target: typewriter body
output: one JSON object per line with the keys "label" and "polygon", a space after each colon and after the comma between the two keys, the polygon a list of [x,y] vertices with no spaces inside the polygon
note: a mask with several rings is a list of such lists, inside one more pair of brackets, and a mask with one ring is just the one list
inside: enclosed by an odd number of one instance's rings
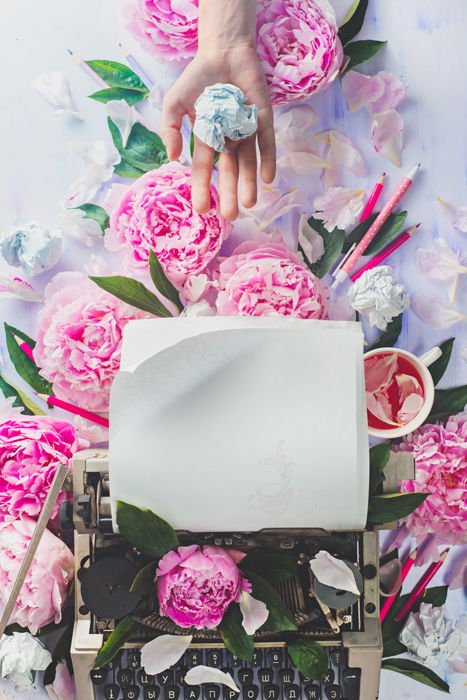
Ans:
{"label": "typewriter body", "polygon": [[[77,576],[75,581],[76,615],[72,646],[72,656],[79,700],[137,700],[234,700],[237,696],[250,700],[321,700],[374,700],[378,697],[379,675],[382,647],[379,617],[378,546],[377,533],[372,531],[332,532],[315,529],[265,530],[258,532],[178,533],[181,543],[215,544],[229,546],[246,551],[255,547],[296,554],[298,576],[280,585],[278,592],[294,615],[300,633],[315,640],[327,649],[330,669],[322,683],[305,678],[294,669],[285,651],[287,632],[268,633],[259,631],[255,636],[255,654],[252,662],[243,662],[226,651],[216,630],[202,630],[196,633],[189,649],[176,667],[156,677],[148,677],[140,667],[139,648],[160,633],[172,633],[170,620],[156,615],[139,618],[141,633],[127,641],[120,657],[107,668],[92,672],[97,652],[119,620],[91,613],[85,604],[82,595],[80,571],[105,558],[119,556],[130,560],[134,554],[112,528],[108,459],[106,451],[84,450],[74,456],[73,477],[73,518],[75,529],[75,556]],[[309,561],[321,548],[351,563],[361,574],[361,594],[354,602],[330,609],[317,600],[311,585]],[[241,689],[240,696],[225,686],[212,685],[188,686],[183,683],[184,668],[199,664],[220,667],[230,672]]]}

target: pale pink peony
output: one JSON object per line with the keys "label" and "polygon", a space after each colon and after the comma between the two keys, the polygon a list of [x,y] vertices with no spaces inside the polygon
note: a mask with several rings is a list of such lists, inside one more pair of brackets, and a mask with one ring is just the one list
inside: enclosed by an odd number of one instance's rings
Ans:
{"label": "pale pink peony", "polygon": [[34,358],[44,377],[52,382],[54,392],[57,397],[93,411],[107,411],[110,387],[119,368],[123,329],[130,319],[148,317],[144,313],[125,304],[104,291],[80,272],[64,272],[56,275],[45,289],[45,305],[38,315],[37,344],[34,350]]}
{"label": "pale pink peony", "polygon": [[[23,627],[27,627],[34,636],[40,628],[52,622],[58,623],[61,619],[62,608],[68,596],[68,589],[73,579],[74,563],[73,554],[65,544],[48,530],[45,530],[19,596],[16,602],[13,614],[13,620]],[[0,601],[5,605],[23,560],[36,523],[32,518],[22,518],[24,519],[0,523]]]}
{"label": "pale pink peony", "polygon": [[198,0],[129,0],[126,5],[125,14],[127,27],[145,50],[159,59],[179,60],[191,58],[195,54],[197,46]]}
{"label": "pale pink peony", "polygon": [[[0,520],[14,520],[23,516],[38,517],[44,503],[58,467],[65,464],[70,470],[72,457],[77,450],[88,447],[89,442],[79,439],[73,426],[69,423],[46,416],[19,416],[0,423]],[[51,514],[52,519],[57,515],[61,503],[66,497],[66,492],[61,492]]]}
{"label": "pale pink peony", "polygon": [[240,602],[243,591],[251,592],[251,584],[245,579],[236,562],[241,561],[237,555],[219,547],[209,545],[202,548],[196,545],[182,546],[175,551],[168,552],[159,562],[156,572],[155,582],[161,614],[169,617],[180,627],[213,628],[219,624],[230,603]]}
{"label": "pale pink peony", "polygon": [[237,247],[230,257],[221,262],[217,274],[218,294],[216,302],[219,315],[267,316],[276,315],[291,316],[301,318],[323,319],[327,317],[329,294],[327,287],[305,267],[298,257],[281,243],[269,241],[265,235],[263,240],[246,242]]}
{"label": "pale pink peony", "polygon": [[412,534],[420,540],[430,533],[434,533],[438,543],[459,543],[467,541],[467,413],[449,417],[445,425],[438,423],[425,425],[404,438],[401,444],[393,449],[400,451],[409,451],[414,453],[416,471],[415,480],[405,480],[400,482],[402,492],[430,492],[431,494],[414,512],[405,518],[405,524]]}
{"label": "pale pink peony", "polygon": [[264,68],[270,91],[273,104],[280,105],[302,100],[325,89],[337,76],[343,59],[343,49],[337,34],[338,30],[334,11],[328,0],[259,0],[257,18],[257,49]]}
{"label": "pale pink peony", "polygon": [[189,275],[201,272],[216,255],[230,230],[230,224],[220,216],[218,191],[211,185],[211,209],[205,214],[200,215],[193,210],[191,196],[190,170],[176,163],[169,163],[156,170],[147,173],[127,187],[121,185],[114,188],[109,202],[111,209],[110,225],[105,238],[106,247],[113,251],[123,250],[125,264],[133,271],[147,270],[150,249],[154,250],[171,281],[177,285],[182,284]]}

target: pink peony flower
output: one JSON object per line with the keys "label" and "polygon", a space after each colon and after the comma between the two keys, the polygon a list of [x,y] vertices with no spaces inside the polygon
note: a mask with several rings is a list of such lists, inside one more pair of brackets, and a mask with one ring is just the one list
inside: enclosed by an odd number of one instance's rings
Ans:
{"label": "pink peony flower", "polygon": [[219,265],[217,276],[218,292],[216,303],[218,313],[222,315],[238,315],[257,316],[280,315],[302,318],[323,319],[327,317],[329,294],[327,287],[305,267],[298,257],[279,242],[273,242],[265,236],[262,241],[251,241],[242,244],[234,250],[233,254]]}
{"label": "pink peony flower", "polygon": [[337,34],[338,30],[334,11],[328,0],[259,0],[257,19],[257,49],[262,62],[270,89],[273,104],[280,105],[302,100],[325,89],[337,76],[343,59],[343,49]]}
{"label": "pink peony flower", "polygon": [[235,554],[216,546],[206,546],[201,549],[198,545],[180,546],[176,551],[169,551],[159,562],[156,572],[155,583],[161,614],[169,617],[180,627],[213,628],[219,624],[230,603],[240,601],[243,591],[250,592],[252,587],[243,576],[236,563],[239,559]]}
{"label": "pink peony flower", "polygon": [[438,543],[458,543],[467,542],[467,413],[449,417],[446,424],[425,425],[404,438],[402,442],[395,450],[413,452],[416,470],[415,480],[405,480],[400,482],[402,492],[430,492],[431,494],[416,510],[405,519],[405,524],[414,536],[421,540],[429,533],[434,533]]}
{"label": "pink peony flower", "polygon": [[125,14],[127,27],[139,42],[142,48],[159,59],[179,60],[191,58],[196,53],[197,45],[198,0],[130,0],[126,6]]}
{"label": "pink peony flower", "polygon": [[[23,627],[27,627],[34,636],[40,628],[53,621],[56,623],[60,622],[62,608],[67,598],[69,585],[73,579],[74,561],[73,554],[64,543],[49,531],[45,530],[19,596],[16,602],[13,614],[14,621]],[[0,524],[0,601],[5,605],[23,560],[36,523],[31,517]]]}
{"label": "pink peony flower", "polygon": [[56,275],[45,289],[45,305],[38,316],[37,344],[34,350],[34,358],[41,370],[41,374],[53,384],[54,393],[60,398],[93,411],[106,411],[108,407],[109,392],[112,381],[119,368],[123,328],[130,319],[148,317],[144,313],[130,307],[104,291],[80,272],[64,272]]}
{"label": "pink peony flower", "polygon": [[216,189],[211,185],[211,209],[205,214],[199,215],[193,210],[191,198],[190,170],[176,163],[169,163],[156,170],[147,173],[128,186],[117,186],[113,191],[110,204],[112,211],[109,228],[105,240],[107,248],[112,251],[123,250],[126,266],[135,271],[147,268],[150,249],[156,253],[166,273],[174,284],[181,285],[189,275],[201,272],[217,254],[223,241],[230,231],[230,225],[219,214],[219,197]]}
{"label": "pink peony flower", "polygon": [[[0,520],[14,520],[23,516],[38,517],[44,503],[57,469],[62,463],[70,468],[73,453],[89,445],[87,441],[79,439],[73,426],[69,423],[46,416],[19,416],[0,423]],[[52,519],[57,514],[61,503],[67,496],[63,491],[59,496],[52,512]]]}

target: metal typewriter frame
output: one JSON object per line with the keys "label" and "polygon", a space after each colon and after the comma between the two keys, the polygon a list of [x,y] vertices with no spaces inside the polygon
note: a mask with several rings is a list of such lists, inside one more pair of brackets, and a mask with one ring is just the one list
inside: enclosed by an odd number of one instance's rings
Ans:
{"label": "metal typewriter frame", "polygon": [[[75,562],[77,571],[81,561],[90,555],[97,540],[102,537],[102,524],[110,518],[110,498],[101,494],[100,489],[89,486],[88,475],[99,473],[103,479],[108,472],[108,459],[106,450],[84,450],[74,455],[73,466],[73,518],[75,529]],[[379,618],[379,579],[378,574],[373,578],[365,578],[362,605],[364,631],[342,631],[340,640],[316,640],[324,646],[341,645],[348,650],[349,666],[361,668],[360,700],[375,700],[378,696],[379,679],[382,654],[382,642]],[[85,608],[81,595],[80,580],[75,576],[75,599],[76,609],[71,652],[79,700],[94,700],[94,689],[89,675],[98,652],[104,641],[104,633],[91,633],[91,616]],[[378,570],[378,539],[376,531],[363,531],[363,566],[372,565]],[[254,646],[263,647],[286,646],[286,641],[260,641]],[[198,648],[218,648],[219,642],[196,642],[190,646]],[[306,534],[303,530],[296,532],[291,530],[271,532],[292,537]],[[127,643],[126,648],[134,648],[139,643]],[[310,528],[309,534],[317,533],[316,529]]]}

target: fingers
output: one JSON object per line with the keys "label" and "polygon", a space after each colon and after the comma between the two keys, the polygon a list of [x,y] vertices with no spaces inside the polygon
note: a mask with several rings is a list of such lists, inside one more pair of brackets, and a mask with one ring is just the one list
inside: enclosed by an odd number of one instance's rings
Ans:
{"label": "fingers", "polygon": [[261,158],[261,178],[266,183],[270,183],[274,180],[276,169],[276,151],[272,107],[268,106],[261,109],[259,113],[258,128],[258,141]]}
{"label": "fingers", "polygon": [[166,147],[168,156],[170,160],[177,160],[181,154],[183,145],[183,141],[181,133],[182,120],[184,115],[184,110],[178,100],[172,97],[169,91],[165,97],[163,103],[163,108],[161,120],[161,137]]}
{"label": "fingers", "polygon": [[218,161],[219,183],[219,187],[221,206],[221,213],[224,218],[231,221],[237,217],[238,213],[238,198],[237,194],[238,184],[238,161],[236,151],[232,152],[225,152],[221,153]]}
{"label": "fingers", "polygon": [[205,213],[210,209],[210,183],[212,171],[214,150],[195,137],[194,153],[193,154],[191,178],[192,196],[192,201],[194,209],[200,214]]}
{"label": "fingers", "polygon": [[242,205],[248,208],[254,206],[257,200],[257,164],[255,138],[241,141],[237,149],[239,175],[240,173],[240,183],[241,201]]}

